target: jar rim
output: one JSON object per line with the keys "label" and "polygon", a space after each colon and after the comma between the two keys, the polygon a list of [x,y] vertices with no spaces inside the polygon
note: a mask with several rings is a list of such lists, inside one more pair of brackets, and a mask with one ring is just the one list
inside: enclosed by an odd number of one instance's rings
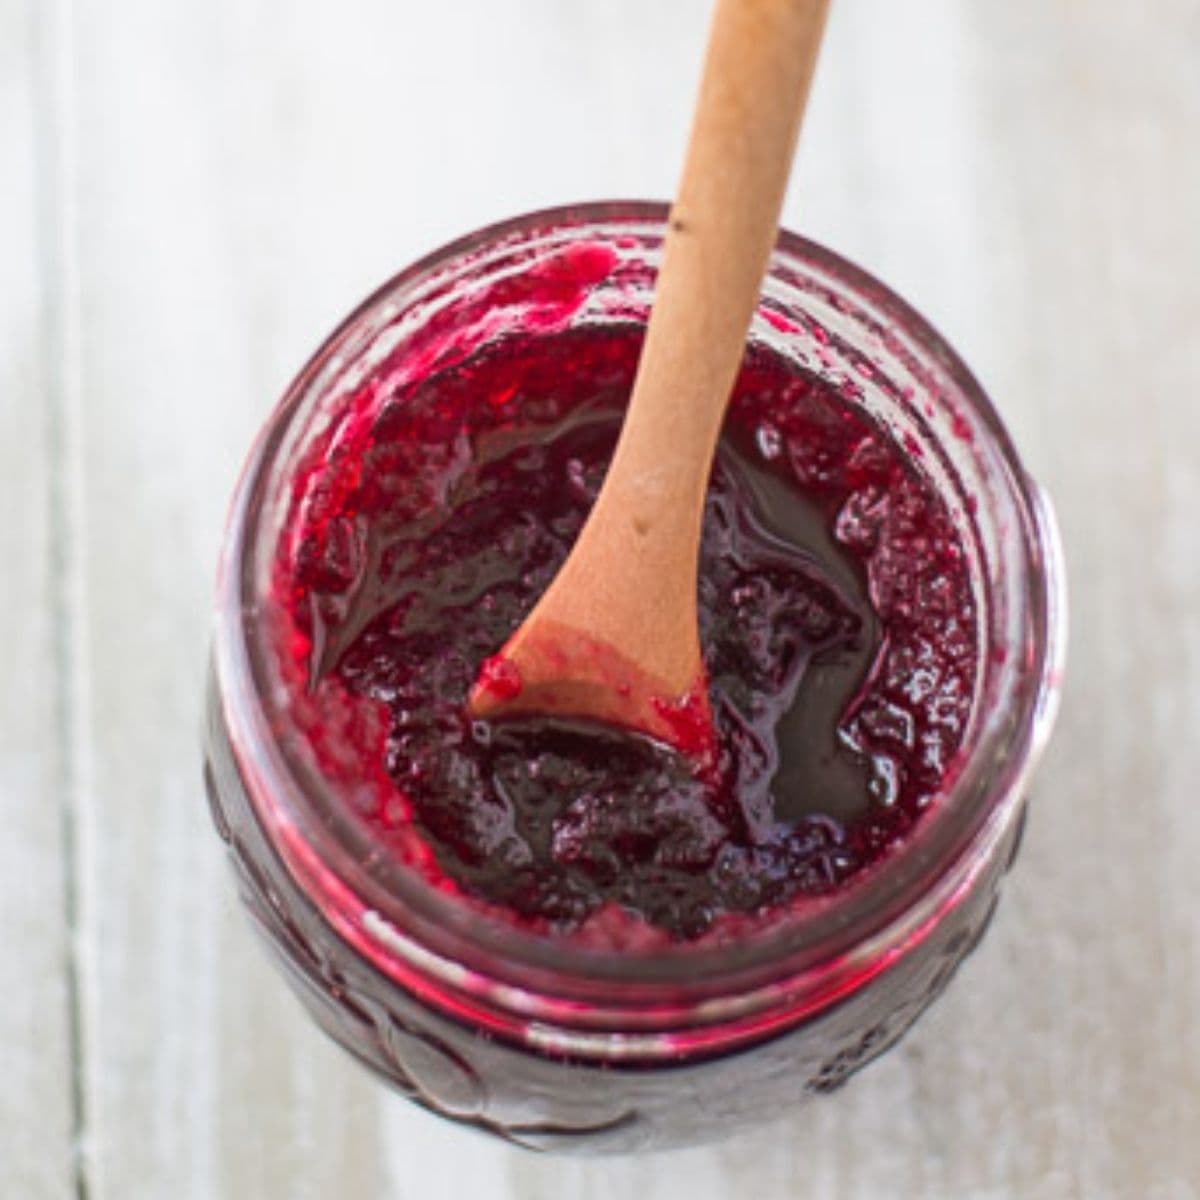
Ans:
{"label": "jar rim", "polygon": [[[523,993],[594,994],[605,990],[620,1010],[665,996],[752,995],[783,974],[798,980],[822,963],[843,962],[852,974],[865,948],[902,942],[959,887],[968,848],[1000,834],[1047,739],[1057,707],[1065,647],[1065,581],[1056,526],[1048,499],[1026,472],[992,402],[956,352],[912,307],[869,273],[814,242],[782,229],[771,262],[829,277],[918,345],[978,416],[1008,477],[1025,560],[1024,600],[1031,653],[1007,668],[1022,675],[1016,680],[1019,709],[975,744],[943,803],[863,877],[805,916],[784,920],[745,942],[659,946],[651,956],[550,935],[487,917],[469,902],[443,894],[400,861],[372,862],[368,837],[350,821],[330,820],[338,806],[328,783],[306,768],[278,734],[268,665],[253,636],[258,609],[251,569],[255,542],[248,519],[302,399],[358,323],[397,294],[494,244],[544,231],[580,231],[624,224],[666,225],[669,208],[661,202],[615,200],[547,208],[480,228],[427,254],[376,289],[328,336],[286,391],[259,433],[233,497],[218,586],[214,658],[217,694],[234,753],[251,799],[290,868],[323,893],[322,905],[353,901],[355,928],[388,952],[411,959],[456,987],[467,986],[462,965],[484,963],[483,977],[494,992],[496,980]],[[265,796],[273,801],[271,813],[260,808]],[[954,799],[975,794],[973,805]]]}

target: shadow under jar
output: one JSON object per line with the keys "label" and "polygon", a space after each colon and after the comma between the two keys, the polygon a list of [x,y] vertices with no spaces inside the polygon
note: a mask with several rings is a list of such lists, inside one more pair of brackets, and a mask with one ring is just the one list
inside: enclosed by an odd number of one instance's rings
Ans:
{"label": "shadow under jar", "polygon": [[[401,1092],[438,1113],[529,1148],[604,1152],[695,1143],[784,1112],[810,1094],[828,1092],[896,1041],[937,994],[984,931],[1020,836],[1025,782],[1048,736],[1058,698],[1065,633],[1062,563],[1049,503],[1024,470],[991,405],[958,357],[916,313],[876,281],[819,246],[784,232],[771,261],[748,353],[829,385],[888,438],[939,498],[962,550],[973,612],[971,696],[939,788],[863,868],[829,884],[671,935],[634,918],[559,928],[548,918],[524,920],[440,875],[417,818],[399,801],[398,838],[381,843],[378,819],[393,783],[352,753],[356,744],[382,739],[377,711],[320,699],[319,677],[338,633],[334,616],[299,628],[281,587],[280,563],[296,548],[296,506],[329,503],[353,428],[419,394],[423,381],[455,370],[518,338],[536,349],[645,327],[667,211],[660,205],[617,201],[542,212],[485,229],[437,252],[392,279],[344,322],[300,374],[262,429],[234,498],[221,564],[207,729],[206,781],[217,830],[228,845],[248,910],[311,1014],[332,1037]],[[352,536],[323,557],[323,569],[361,578],[372,552]],[[896,801],[882,789],[880,813]],[[447,455],[459,443],[447,427]]]}

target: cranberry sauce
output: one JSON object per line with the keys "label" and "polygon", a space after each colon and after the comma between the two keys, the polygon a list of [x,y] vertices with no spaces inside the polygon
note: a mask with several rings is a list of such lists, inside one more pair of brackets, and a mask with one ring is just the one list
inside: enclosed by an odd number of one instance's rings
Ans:
{"label": "cranberry sauce", "polygon": [[313,444],[292,485],[292,504],[276,563],[275,586],[290,632],[284,645],[313,753],[384,849],[420,868],[437,885],[498,907],[509,918],[562,933],[635,918],[677,939],[695,938],[734,914],[767,914],[796,899],[831,893],[894,846],[942,790],[969,717],[976,667],[976,618],[963,547],[945,506],[909,456],[840,391],[762,348],[751,349],[737,384],[707,503],[699,591],[702,640],[719,743],[716,767],[703,772],[685,758],[637,734],[555,720],[471,721],[463,705],[482,662],[497,651],[548,584],[579,530],[604,473],[633,377],[642,334],[637,327],[607,326],[502,339],[418,380],[381,367],[349,398],[346,415]]}

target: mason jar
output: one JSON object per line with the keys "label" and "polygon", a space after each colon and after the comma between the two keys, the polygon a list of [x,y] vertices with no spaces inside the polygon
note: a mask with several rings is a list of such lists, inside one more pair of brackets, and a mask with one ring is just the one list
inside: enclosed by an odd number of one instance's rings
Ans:
{"label": "mason jar", "polygon": [[295,723],[274,641],[271,569],[291,480],[309,444],[381,358],[417,344],[433,324],[467,353],[528,325],[526,308],[481,304],[500,281],[519,282],[571,246],[607,246],[622,265],[596,281],[560,325],[646,322],[668,211],[660,204],[615,201],[529,214],[471,234],[402,271],[356,309],[323,344],[275,407],[253,448],[233,499],[220,565],[207,718],[206,782],[216,828],[228,847],[247,909],[290,983],[320,1026],[388,1084],[435,1113],[529,1148],[608,1152],[700,1142],[777,1115],[833,1088],[896,1042],[943,988],[986,929],[1020,839],[1027,782],[1052,726],[1060,688],[1066,620],[1062,558],[1049,501],[1024,468],[993,406],[958,356],[921,317],[877,280],[820,246],[785,231],[771,259],[750,339],[837,384],[853,383],[857,403],[919,458],[964,538],[978,616],[978,674],[975,701],[954,777],[900,845],[824,903],[770,923],[729,945],[676,943],[648,950],[604,948],[498,921],[379,850]]}

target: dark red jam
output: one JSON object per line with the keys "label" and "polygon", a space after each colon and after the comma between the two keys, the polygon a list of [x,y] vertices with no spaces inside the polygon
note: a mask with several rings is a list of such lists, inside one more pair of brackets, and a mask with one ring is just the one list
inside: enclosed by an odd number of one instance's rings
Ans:
{"label": "dark red jam", "polygon": [[896,846],[946,786],[970,713],[976,670],[976,615],[962,539],[920,464],[840,390],[759,346],[750,350],[736,387],[707,503],[699,593],[702,639],[719,742],[716,768],[705,773],[685,757],[636,734],[543,719],[472,722],[463,705],[482,663],[499,649],[547,585],[574,540],[602,478],[632,381],[643,332],[639,327],[608,325],[508,336],[416,377],[384,361],[356,389],[341,417],[314,440],[291,484],[291,506],[274,571],[297,714],[318,760],[383,851],[415,865],[440,887],[467,895],[522,923],[564,934],[623,924],[685,940],[836,890]]}

